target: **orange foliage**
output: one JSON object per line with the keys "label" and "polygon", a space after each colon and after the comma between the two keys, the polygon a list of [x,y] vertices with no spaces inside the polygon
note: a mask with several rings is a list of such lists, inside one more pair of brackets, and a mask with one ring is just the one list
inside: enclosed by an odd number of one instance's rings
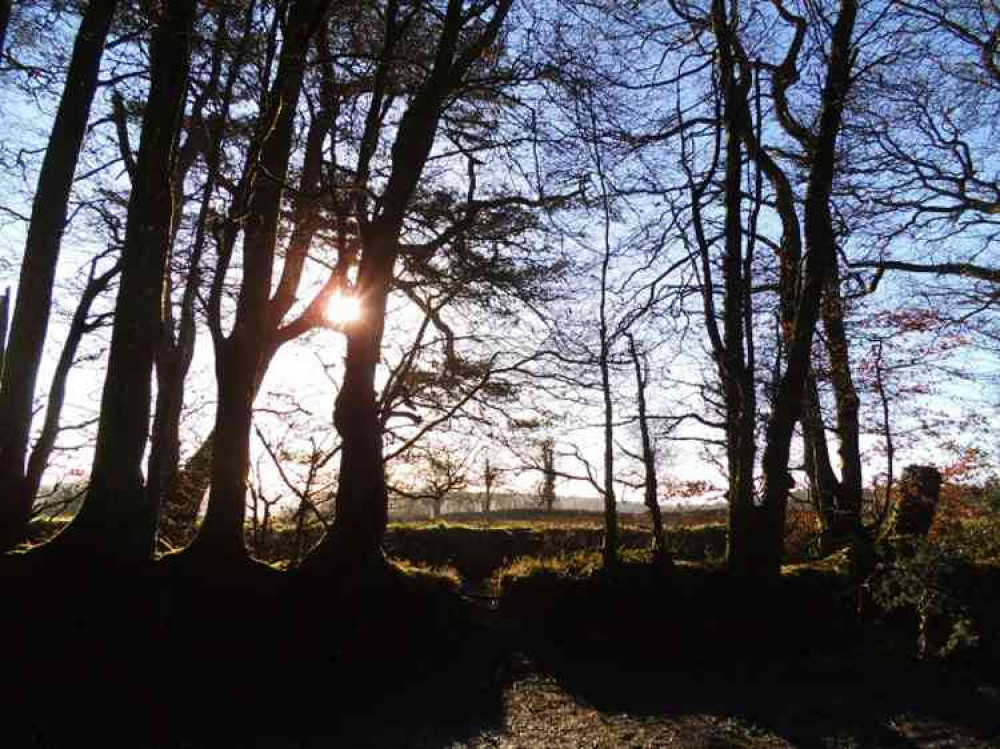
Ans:
{"label": "orange foliage", "polygon": [[983,476],[993,470],[988,457],[981,449],[971,447],[964,450],[953,463],[941,469],[942,483],[939,502],[934,524],[931,530],[931,537],[939,538],[947,534],[965,521],[981,519],[990,513],[981,503]]}

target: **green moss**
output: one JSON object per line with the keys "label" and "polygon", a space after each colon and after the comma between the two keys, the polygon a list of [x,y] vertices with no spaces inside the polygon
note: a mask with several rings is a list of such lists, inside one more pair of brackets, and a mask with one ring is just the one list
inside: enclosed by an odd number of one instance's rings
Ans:
{"label": "green moss", "polygon": [[418,586],[439,587],[443,586],[457,590],[462,581],[461,576],[455,568],[447,565],[437,566],[430,566],[402,559],[389,558],[390,564],[397,573],[404,576],[410,582]]}

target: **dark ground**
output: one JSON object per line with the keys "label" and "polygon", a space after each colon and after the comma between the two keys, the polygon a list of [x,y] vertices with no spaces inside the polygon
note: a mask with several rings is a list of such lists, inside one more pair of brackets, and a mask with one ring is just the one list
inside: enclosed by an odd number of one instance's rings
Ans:
{"label": "dark ground", "polygon": [[[711,606],[681,585],[667,586],[649,618],[638,622],[638,608],[617,605],[611,592],[573,600],[573,605],[537,618],[462,600],[437,579],[391,572],[347,581],[301,580],[260,567],[212,577],[160,563],[138,571],[62,566],[57,572],[24,565],[0,568],[4,605],[0,636],[0,747],[143,747],[168,749],[334,747],[688,747],[695,749],[754,747],[1000,748],[1000,677],[985,663],[944,664],[917,660],[907,639],[889,627],[830,627],[830,610],[807,606],[808,592],[794,602],[795,618],[735,586],[710,590]],[[741,617],[721,619],[727,609],[745,611]]]}

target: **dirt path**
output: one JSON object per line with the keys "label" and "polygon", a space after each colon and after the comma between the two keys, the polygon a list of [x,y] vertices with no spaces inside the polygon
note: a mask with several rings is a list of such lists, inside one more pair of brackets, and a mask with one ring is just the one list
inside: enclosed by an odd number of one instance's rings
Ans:
{"label": "dirt path", "polygon": [[460,737],[427,724],[396,738],[396,747],[465,749],[650,749],[664,747],[683,749],[1000,749],[1000,688],[967,670],[925,663],[860,648],[833,656],[816,657],[801,662],[763,666],[646,667],[608,659],[593,662],[566,652],[536,660],[522,654],[509,655],[503,679],[501,706],[494,717]]}
{"label": "dirt path", "polygon": [[935,749],[995,749],[1000,746],[1000,736],[986,737],[986,731],[937,716],[922,716],[909,712],[884,715],[881,724],[872,722],[870,715],[817,715],[812,723],[799,706],[790,708],[786,725],[769,726],[741,716],[729,716],[703,711],[673,713],[665,708],[663,712],[603,710],[573,696],[552,677],[531,674],[513,682],[505,693],[503,727],[485,731],[471,741],[451,744],[454,749],[515,749],[538,747],[548,749],[650,749],[669,746],[683,749],[783,749],[793,747],[822,747],[832,749],[873,749],[880,747]]}

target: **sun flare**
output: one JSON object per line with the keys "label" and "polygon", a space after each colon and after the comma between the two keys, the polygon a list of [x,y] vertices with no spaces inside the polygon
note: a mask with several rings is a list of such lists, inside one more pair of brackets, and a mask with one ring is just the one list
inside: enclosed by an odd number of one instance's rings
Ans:
{"label": "sun flare", "polygon": [[341,325],[353,322],[357,320],[361,317],[361,308],[360,301],[355,297],[349,296],[345,296],[339,291],[332,295],[327,305],[326,310],[326,316],[329,321],[336,325]]}

